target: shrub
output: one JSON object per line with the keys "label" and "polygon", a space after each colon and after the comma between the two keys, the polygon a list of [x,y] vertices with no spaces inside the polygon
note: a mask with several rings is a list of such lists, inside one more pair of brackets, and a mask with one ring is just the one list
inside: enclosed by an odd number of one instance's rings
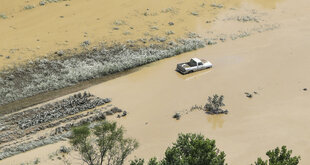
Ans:
{"label": "shrub", "polygon": [[264,161],[260,158],[257,159],[257,162],[253,163],[256,165],[298,165],[299,162],[301,158],[298,156],[291,157],[292,151],[293,150],[287,150],[286,146],[282,146],[281,149],[278,147],[273,150],[268,151],[266,154],[269,158],[269,160]]}
{"label": "shrub", "polygon": [[[145,163],[144,159],[138,158],[140,159],[135,159],[135,160],[130,162],[130,165],[144,165],[144,161]],[[148,165],[160,165],[160,162],[157,161],[157,158],[153,157],[155,158],[151,158],[148,163]]]}
{"label": "shrub", "polygon": [[130,165],[144,165],[144,159],[138,158],[140,159],[136,159],[132,161],[130,161]]}
{"label": "shrub", "polygon": [[213,97],[208,96],[208,101],[205,105],[204,107],[207,113],[212,114],[219,114],[223,113],[227,114],[229,112],[226,110],[224,110],[220,108],[226,105],[223,103],[224,97],[223,95],[220,96],[216,94],[214,95],[213,96]]}
{"label": "shrub", "polygon": [[35,165],[40,163],[40,159],[38,158],[36,158],[33,163],[34,165],[35,163]]}

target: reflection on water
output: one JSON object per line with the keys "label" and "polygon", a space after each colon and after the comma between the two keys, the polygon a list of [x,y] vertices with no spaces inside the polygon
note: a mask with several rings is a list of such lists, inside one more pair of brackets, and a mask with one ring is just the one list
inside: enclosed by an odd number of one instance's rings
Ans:
{"label": "reflection on water", "polygon": [[265,8],[273,9],[277,7],[276,6],[278,3],[284,1],[282,0],[250,0],[250,2],[253,2],[262,6]]}
{"label": "reflection on water", "polygon": [[268,9],[272,9],[276,8],[277,4],[283,1],[284,0],[231,0],[229,1],[222,2],[220,1],[217,2],[222,3],[227,6],[234,7],[238,7],[244,3],[245,2],[247,2],[262,6],[264,8]]}
{"label": "reflection on water", "polygon": [[176,72],[177,76],[181,79],[186,80],[190,80],[195,79],[202,76],[206,76],[208,73],[212,71],[212,69],[205,69],[207,70],[203,70],[188,74],[184,75],[183,75],[178,72]]}
{"label": "reflection on water", "polygon": [[225,115],[208,115],[207,118],[208,122],[212,124],[212,128],[214,129],[218,128],[222,128],[224,123],[224,121],[223,116]]}

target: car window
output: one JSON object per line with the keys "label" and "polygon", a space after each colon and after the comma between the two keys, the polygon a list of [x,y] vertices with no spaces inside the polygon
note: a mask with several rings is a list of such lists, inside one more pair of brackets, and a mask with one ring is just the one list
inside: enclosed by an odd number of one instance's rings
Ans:
{"label": "car window", "polygon": [[191,59],[189,63],[190,66],[197,66],[197,65],[196,61],[195,61]]}
{"label": "car window", "polygon": [[203,63],[201,62],[199,62],[198,65],[203,65]]}

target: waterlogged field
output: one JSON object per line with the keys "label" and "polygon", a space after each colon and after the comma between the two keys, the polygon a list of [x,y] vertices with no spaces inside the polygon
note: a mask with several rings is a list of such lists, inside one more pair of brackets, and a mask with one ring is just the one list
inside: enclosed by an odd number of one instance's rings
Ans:
{"label": "waterlogged field", "polygon": [[[40,57],[45,56],[49,53],[53,54],[55,51],[78,48],[86,40],[90,41],[92,46],[96,46],[100,42],[106,41],[109,45],[113,42],[119,42],[123,43],[129,40],[136,40],[141,39],[142,43],[152,37],[161,39],[165,37],[167,41],[184,36],[186,32],[192,32],[205,31],[212,26],[212,22],[216,22],[218,14],[233,8],[238,8],[245,2],[256,4],[264,8],[273,9],[279,0],[270,1],[254,0],[238,0],[228,1],[218,0],[210,1],[200,0],[195,2],[187,0],[164,0],[160,1],[148,0],[128,0],[124,1],[118,0],[114,1],[102,0],[88,0],[90,1],[78,0],[64,1],[62,0],[46,2],[44,5],[40,5],[41,0],[24,0],[18,1],[2,0],[0,7],[0,13],[6,17],[0,18],[0,54],[4,56],[0,58],[0,69]],[[33,6],[27,10],[27,6]],[[54,55],[48,55],[49,57]]]}
{"label": "waterlogged field", "polygon": [[[77,84],[82,81],[90,82],[85,90],[101,98],[112,98],[112,104],[129,113],[124,117],[110,116],[108,120],[115,120],[127,130],[126,135],[138,139],[140,146],[127,160],[137,157],[148,158],[155,156],[162,157],[165,149],[176,139],[178,133],[201,133],[207,137],[216,140],[217,146],[227,154],[226,160],[230,164],[251,164],[259,157],[264,157],[265,151],[285,144],[297,155],[301,156],[301,165],[306,165],[310,163],[308,156],[310,146],[309,117],[310,96],[308,91],[310,80],[307,75],[310,59],[308,54],[310,19],[307,13],[310,9],[308,0],[299,0],[298,4],[294,0],[274,1],[257,0],[209,1],[153,1],[131,0],[124,1],[72,0],[68,1],[47,2],[43,5],[39,5],[40,1],[32,1],[6,2],[4,6],[0,5],[0,14],[5,13],[6,18],[0,18],[0,32],[7,41],[0,39],[0,63],[5,68],[21,63],[14,72],[3,70],[2,87],[0,91],[7,94],[0,96],[3,104],[10,102],[14,104],[23,103],[13,101],[43,92]],[[23,153],[6,156],[10,153],[19,153],[22,140],[17,138],[17,143],[2,144],[1,148],[11,148],[10,152],[0,152],[7,158],[0,161],[1,165],[35,162],[38,158],[41,164],[62,164],[68,161],[74,164],[81,164],[77,154],[73,151],[66,157],[59,158],[58,149],[63,145],[68,146],[68,142],[64,141],[40,147]],[[208,96],[215,94],[224,95],[226,107],[229,111],[228,115],[208,115],[200,111],[189,111],[193,105],[205,105]],[[174,71],[176,64],[187,61],[193,57],[204,58],[215,64],[212,69],[183,76]],[[91,84],[91,79],[105,76],[145,64],[144,66],[105,82]],[[75,114],[79,116],[95,115],[110,108],[96,109]],[[39,134],[30,134],[28,141],[41,137],[45,131],[39,130]],[[58,99],[37,106],[41,109],[62,99]],[[10,126],[5,133],[22,131]],[[171,117],[177,112],[181,114],[180,120],[175,120]],[[6,120],[18,113],[10,113],[0,119]],[[21,111],[30,112],[37,107],[31,107]],[[248,98],[245,93],[253,93],[253,98]],[[26,131],[38,128],[31,125]],[[28,5],[33,5],[34,8],[24,9]],[[72,122],[70,117],[61,120]],[[14,33],[9,26],[16,27]],[[14,47],[20,47],[14,51],[9,51]],[[25,51],[24,47],[28,47],[30,51]],[[16,39],[18,35],[25,37]],[[6,97],[9,92],[12,97]],[[67,44],[56,44],[63,42]]]}
{"label": "waterlogged field", "polygon": [[[116,1],[109,5],[103,5],[103,8],[93,7],[98,2],[94,0],[89,2],[71,1],[63,1],[39,3],[36,7],[29,9],[23,9],[16,14],[30,14],[40,21],[23,26],[22,38],[15,38],[18,34],[18,28],[13,28],[14,35],[7,32],[3,33],[5,39],[1,40],[4,46],[1,60],[4,68],[0,76],[0,105],[6,104],[45,92],[71,86],[83,81],[105,76],[118,72],[126,70],[161,59],[173,56],[209,45],[213,45],[222,42],[243,38],[255,34],[277,29],[280,25],[267,21],[269,11],[261,7],[273,7],[270,3],[255,8],[250,6],[258,2],[240,4],[242,0],[235,3],[228,3],[219,1],[209,2],[197,2],[181,1],[175,4],[170,1],[164,3],[152,2],[157,5],[151,5],[145,2],[130,2],[140,4],[136,6],[130,6],[122,11],[122,7],[127,6],[129,2],[123,2]],[[67,13],[75,3],[84,5],[95,10],[83,10],[78,13],[81,17],[75,18],[76,7],[72,9],[73,14],[66,17],[62,15],[51,25],[48,18],[45,26],[40,18],[45,14],[58,14],[62,12],[52,13],[46,9],[61,5]],[[80,44],[70,44],[69,40],[62,40],[68,45],[66,49],[58,44],[47,46],[49,52],[40,52],[43,43],[55,44],[52,37],[75,37],[79,34],[69,34],[73,31],[81,31],[82,35],[80,39],[73,39]],[[3,29],[12,27],[8,25],[13,22],[19,25],[18,16],[12,16],[1,20],[4,25]],[[102,18],[103,22],[100,18],[94,19],[97,23],[87,22],[93,19],[84,16],[94,16],[113,9],[113,11]],[[11,49],[10,42],[16,46],[20,41],[31,51],[22,51],[21,45]],[[32,42],[26,40],[31,38],[35,41],[36,49],[31,49]],[[30,28],[28,33],[42,39],[35,39],[24,32]],[[20,64],[14,57],[28,61]],[[98,27],[96,29],[84,30],[83,26],[90,28]],[[32,19],[23,16],[23,22]],[[220,27],[231,26],[228,30]],[[39,2],[26,2],[33,5]],[[84,24],[78,27],[72,26],[77,24]],[[64,30],[66,34],[58,32]],[[11,66],[10,61],[16,64]],[[39,10],[44,13],[38,14]],[[48,37],[42,40],[44,36]],[[147,6],[151,7],[142,9]],[[105,10],[107,6],[109,10]],[[113,15],[112,13],[118,11]]]}

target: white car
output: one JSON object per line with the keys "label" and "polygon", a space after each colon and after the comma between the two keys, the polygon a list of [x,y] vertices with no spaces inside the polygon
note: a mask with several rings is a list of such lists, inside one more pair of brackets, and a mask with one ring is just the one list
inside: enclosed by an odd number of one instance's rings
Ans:
{"label": "white car", "polygon": [[193,58],[189,61],[190,62],[177,64],[177,66],[176,70],[181,73],[184,74],[190,73],[201,70],[205,69],[212,68],[212,63],[208,61],[203,59]]}

